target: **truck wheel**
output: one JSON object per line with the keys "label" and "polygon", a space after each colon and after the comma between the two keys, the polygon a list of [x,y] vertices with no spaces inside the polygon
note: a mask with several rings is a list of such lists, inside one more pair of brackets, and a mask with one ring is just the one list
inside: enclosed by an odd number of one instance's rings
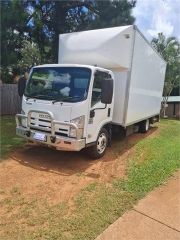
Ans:
{"label": "truck wheel", "polygon": [[95,145],[92,146],[88,148],[88,152],[91,158],[96,159],[98,159],[102,157],[103,156],[104,156],[106,150],[108,145],[108,133],[106,129],[104,128],[102,128],[99,134],[96,142]]}
{"label": "truck wheel", "polygon": [[139,126],[139,131],[140,133],[144,133],[148,132],[150,124],[149,121],[149,119],[142,121]]}

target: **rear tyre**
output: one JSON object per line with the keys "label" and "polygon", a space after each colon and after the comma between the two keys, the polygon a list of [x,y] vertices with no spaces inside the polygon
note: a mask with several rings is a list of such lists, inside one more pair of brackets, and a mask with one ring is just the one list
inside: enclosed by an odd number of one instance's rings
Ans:
{"label": "rear tyre", "polygon": [[139,126],[139,131],[140,133],[144,133],[148,132],[150,125],[149,119],[142,121]]}
{"label": "rear tyre", "polygon": [[98,159],[104,156],[105,153],[108,145],[108,131],[104,128],[102,128],[101,131],[100,131],[96,142],[95,145],[92,146],[87,149],[88,151],[89,156],[94,159]]}

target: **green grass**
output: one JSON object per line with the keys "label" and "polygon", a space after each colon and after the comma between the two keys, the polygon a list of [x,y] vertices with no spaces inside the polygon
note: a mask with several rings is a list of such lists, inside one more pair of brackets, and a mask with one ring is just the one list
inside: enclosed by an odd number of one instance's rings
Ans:
{"label": "green grass", "polygon": [[[141,141],[137,144],[136,149],[136,153],[134,157],[135,158],[130,161],[130,165],[128,171],[128,180],[123,182],[116,181],[117,186],[124,189],[126,191],[131,192],[135,195],[137,199],[141,198],[146,195],[146,193],[150,191],[155,187],[162,183],[170,176],[180,167],[180,121],[166,120],[162,120],[160,126],[160,135],[153,138],[148,138]],[[139,161],[140,157],[143,153],[143,162]]]}
{"label": "green grass", "polygon": [[1,146],[0,157],[3,158],[7,157],[9,152],[16,148],[17,147],[21,145],[25,142],[23,139],[16,136],[15,129],[16,125],[15,124],[15,117],[13,116],[1,116],[0,119],[1,129],[0,146]]}
{"label": "green grass", "polygon": [[11,215],[7,214],[7,219],[3,219],[1,224],[4,231],[3,239],[17,239],[30,240],[34,239],[73,240],[87,240],[93,239],[104,230],[107,226],[113,222],[136,203],[140,199],[153,189],[166,181],[180,166],[180,122],[171,120],[163,120],[159,125],[159,134],[142,139],[136,144],[134,156],[128,159],[127,176],[125,180],[117,179],[107,186],[99,183],[93,183],[86,187],[74,200],[75,207],[69,214],[67,203],[63,203],[52,206],[40,199],[35,199],[30,202],[26,200],[21,196],[21,192],[16,188],[11,191],[11,197],[7,198],[0,202],[0,206],[7,208],[7,213],[12,211]]}

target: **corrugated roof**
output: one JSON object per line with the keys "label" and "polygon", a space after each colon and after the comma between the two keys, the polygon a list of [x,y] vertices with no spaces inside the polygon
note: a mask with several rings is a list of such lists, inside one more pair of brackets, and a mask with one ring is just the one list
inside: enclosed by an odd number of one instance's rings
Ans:
{"label": "corrugated roof", "polygon": [[168,98],[168,102],[180,102],[180,96],[169,96]]}

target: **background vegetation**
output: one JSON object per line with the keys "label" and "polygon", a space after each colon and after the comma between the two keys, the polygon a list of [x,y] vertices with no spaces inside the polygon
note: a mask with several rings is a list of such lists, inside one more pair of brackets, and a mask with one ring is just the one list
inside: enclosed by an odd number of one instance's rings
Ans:
{"label": "background vegetation", "polygon": [[58,55],[58,44],[59,34],[83,30],[124,25],[133,24],[135,20],[131,13],[136,1],[132,0],[130,1],[126,0],[114,1],[109,0],[103,1],[90,0],[78,1],[68,1],[28,0],[5,0],[1,2],[1,22],[2,26],[1,31],[1,70],[3,82],[9,82],[13,80],[8,76],[10,72],[15,75],[20,72],[16,68],[21,67],[32,66],[41,63],[56,63]]}
{"label": "background vegetation", "polygon": [[[1,70],[1,78],[3,82],[8,82],[12,83],[14,76],[19,75],[21,69],[39,64],[48,63],[57,63],[58,51],[58,44],[59,34],[64,33],[86,30],[134,24],[135,19],[132,15],[132,10],[136,5],[136,0],[118,0],[114,1],[110,0],[102,1],[94,0],[66,1],[44,0],[5,0],[0,1],[1,7]],[[164,96],[169,96],[173,92],[174,95],[179,95],[180,69],[180,46],[178,41],[175,37],[167,38],[161,32],[156,39],[152,39],[152,44],[167,62],[166,81],[164,91]]]}
{"label": "background vegetation", "polygon": [[166,75],[164,87],[163,96],[163,106],[162,110],[165,116],[165,114],[166,104],[168,100],[168,97],[171,95],[179,96],[180,86],[180,44],[176,38],[175,37],[171,37],[167,38],[162,34],[164,33],[159,33],[157,38],[152,39],[152,44],[165,60],[167,62]]}

